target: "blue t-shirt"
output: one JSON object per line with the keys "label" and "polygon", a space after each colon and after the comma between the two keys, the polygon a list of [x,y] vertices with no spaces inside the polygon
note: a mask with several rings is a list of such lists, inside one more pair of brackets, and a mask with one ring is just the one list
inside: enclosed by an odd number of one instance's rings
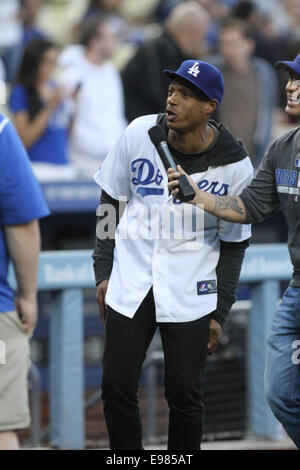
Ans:
{"label": "blue t-shirt", "polygon": [[48,215],[49,211],[46,204],[39,184],[35,178],[26,152],[20,140],[16,131],[7,118],[0,114],[0,312],[10,311],[15,309],[13,292],[7,283],[9,256],[5,240],[4,231],[4,226],[15,225],[25,223]]}
{"label": "blue t-shirt", "polygon": [[[66,103],[62,102],[58,108],[54,111],[44,132],[36,142],[30,147],[27,150],[29,157],[32,162],[41,162],[59,164],[65,164],[69,163],[68,152],[68,126],[70,118]],[[28,96],[26,88],[24,86],[18,85],[12,89],[9,101],[9,106],[13,113],[24,111],[29,111]]]}

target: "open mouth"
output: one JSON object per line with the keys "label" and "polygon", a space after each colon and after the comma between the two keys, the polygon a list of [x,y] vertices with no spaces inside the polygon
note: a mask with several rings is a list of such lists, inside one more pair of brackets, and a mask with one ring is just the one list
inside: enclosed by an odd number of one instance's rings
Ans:
{"label": "open mouth", "polygon": [[176,118],[177,117],[176,113],[175,113],[170,109],[167,108],[166,111],[166,117],[168,120],[172,120]]}
{"label": "open mouth", "polygon": [[287,104],[290,106],[295,106],[300,104],[300,98],[297,97],[297,98],[290,96],[287,100]]}

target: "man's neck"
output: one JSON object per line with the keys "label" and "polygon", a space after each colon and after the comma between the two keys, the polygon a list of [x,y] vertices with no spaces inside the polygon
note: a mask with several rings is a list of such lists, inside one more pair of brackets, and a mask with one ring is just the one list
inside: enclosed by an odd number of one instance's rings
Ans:
{"label": "man's neck", "polygon": [[170,129],[168,133],[168,140],[171,145],[177,150],[183,153],[188,154],[195,154],[199,153],[203,151],[211,145],[214,139],[215,134],[212,126],[206,124],[203,126],[199,127],[193,131],[189,131],[180,133]]}

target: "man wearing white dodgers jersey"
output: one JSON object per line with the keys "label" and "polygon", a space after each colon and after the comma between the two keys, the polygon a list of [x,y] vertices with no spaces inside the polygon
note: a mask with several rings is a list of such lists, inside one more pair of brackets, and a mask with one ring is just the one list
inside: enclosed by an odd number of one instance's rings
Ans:
{"label": "man wearing white dodgers jersey", "polygon": [[[221,73],[213,66],[205,62],[189,60],[182,63],[177,71],[164,71],[170,80],[165,114],[144,116],[133,121],[107,157],[95,178],[102,189],[100,209],[98,215],[96,245],[93,255],[100,315],[105,324],[105,341],[103,361],[102,396],[111,449],[142,449],[142,434],[137,397],[138,380],[147,349],[158,325],[161,334],[165,360],[165,391],[170,411],[169,422],[168,449],[200,449],[202,434],[202,375],[207,353],[212,353],[221,337],[223,325],[234,301],[244,252],[251,234],[250,226],[233,224],[205,214],[201,208],[182,203],[169,195],[166,169],[148,135],[149,129],[158,123],[165,129],[169,148],[176,163],[180,163],[196,184],[205,191],[222,196],[240,193],[252,180],[252,167],[246,151],[222,124],[217,124],[210,118],[223,96],[224,84]],[[117,230],[111,230],[110,208],[115,208],[117,216]],[[122,216],[119,212],[119,200],[128,202]],[[182,235],[178,227],[183,225],[188,227]],[[174,231],[165,232],[166,225],[170,230],[174,224]],[[108,231],[101,229],[108,224]]]}

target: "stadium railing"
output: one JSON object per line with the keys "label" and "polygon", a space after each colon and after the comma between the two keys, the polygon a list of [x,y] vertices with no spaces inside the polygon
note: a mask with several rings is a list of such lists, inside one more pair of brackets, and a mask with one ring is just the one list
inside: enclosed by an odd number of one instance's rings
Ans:
{"label": "stadium railing", "polygon": [[[83,289],[95,287],[91,255],[89,250],[70,251],[42,252],[40,258],[38,285],[39,291],[52,291],[50,311],[50,335],[49,340],[50,356],[50,429],[51,445],[64,449],[83,449],[85,445],[84,372]],[[240,282],[249,284],[252,307],[249,318],[248,361],[248,399],[249,433],[274,440],[278,435],[278,423],[268,407],[264,393],[264,367],[266,352],[266,339],[273,315],[280,297],[280,282],[289,280],[293,272],[286,244],[277,244],[273,245],[254,245],[247,250],[241,274]],[[12,286],[16,286],[14,275],[11,267],[10,282]]]}

